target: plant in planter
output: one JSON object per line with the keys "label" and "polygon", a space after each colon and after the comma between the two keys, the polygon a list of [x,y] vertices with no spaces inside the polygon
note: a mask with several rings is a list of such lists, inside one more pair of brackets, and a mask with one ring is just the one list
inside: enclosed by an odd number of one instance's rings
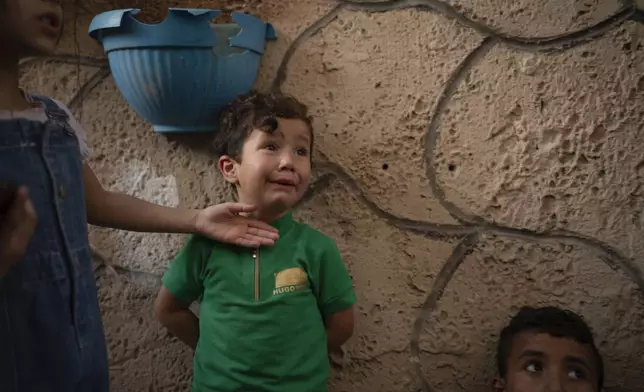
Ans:
{"label": "plant in planter", "polygon": [[126,9],[110,11],[97,15],[90,24],[89,35],[102,44],[107,55],[115,83],[128,103],[142,118],[151,123],[155,131],[161,133],[184,132],[207,132],[216,130],[216,121],[219,110],[238,95],[250,91],[255,80],[266,40],[276,40],[276,34],[272,25],[250,15],[238,13],[231,14],[235,24],[210,24],[211,20],[220,14],[219,10],[170,8],[166,19],[158,24],[146,24],[134,19],[139,9]]}

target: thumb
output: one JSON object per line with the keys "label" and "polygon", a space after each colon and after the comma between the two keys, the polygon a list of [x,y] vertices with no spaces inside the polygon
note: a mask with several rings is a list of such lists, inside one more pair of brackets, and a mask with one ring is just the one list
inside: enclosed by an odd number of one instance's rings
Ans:
{"label": "thumb", "polygon": [[244,213],[248,213],[252,212],[256,210],[256,206],[248,204],[240,203],[228,203],[227,208],[230,213],[235,214]]}
{"label": "thumb", "polygon": [[11,224],[18,224],[20,220],[21,213],[23,212],[25,206],[28,202],[29,198],[27,188],[23,186],[17,189],[14,195],[14,197],[8,210],[8,213],[6,217]]}
{"label": "thumb", "polygon": [[27,201],[28,197],[28,191],[26,187],[22,186],[16,191],[15,197],[12,203],[12,206],[18,206],[23,204]]}
{"label": "thumb", "polygon": [[9,225],[12,227],[20,227],[23,222],[25,218],[25,214],[30,213],[32,208],[29,201],[28,191],[26,187],[20,187],[16,192],[15,197],[11,205],[9,212],[7,216]]}

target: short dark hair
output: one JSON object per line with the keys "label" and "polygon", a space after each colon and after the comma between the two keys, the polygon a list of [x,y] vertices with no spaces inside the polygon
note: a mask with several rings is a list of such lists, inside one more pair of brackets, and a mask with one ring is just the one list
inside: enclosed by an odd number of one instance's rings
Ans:
{"label": "short dark hair", "polygon": [[591,346],[598,373],[598,382],[599,390],[603,388],[604,376],[604,367],[602,358],[594,342],[592,331],[581,316],[569,310],[565,310],[557,307],[543,307],[539,308],[523,307],[511,320],[510,322],[501,332],[497,347],[497,364],[499,377],[506,378],[508,360],[512,347],[514,337],[525,332],[545,333],[554,337],[571,339],[581,344]]}
{"label": "short dark hair", "polygon": [[214,150],[218,158],[225,155],[231,156],[235,159],[240,159],[244,143],[253,130],[258,129],[271,133],[276,130],[278,125],[277,118],[299,119],[305,122],[311,132],[311,150],[313,146],[312,122],[309,116],[307,106],[290,95],[276,92],[262,93],[253,91],[238,97],[221,110],[214,140]]}

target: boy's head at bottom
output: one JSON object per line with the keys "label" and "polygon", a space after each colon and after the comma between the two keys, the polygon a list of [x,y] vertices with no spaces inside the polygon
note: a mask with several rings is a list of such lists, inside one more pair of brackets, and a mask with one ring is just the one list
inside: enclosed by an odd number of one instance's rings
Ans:
{"label": "boy's head at bottom", "polygon": [[600,392],[603,385],[603,361],[594,343],[592,332],[580,316],[572,312],[554,307],[534,308],[526,307],[519,311],[501,333],[497,348],[497,357],[498,377],[495,381],[494,392]]}
{"label": "boy's head at bottom", "polygon": [[313,145],[313,135],[312,124],[305,105],[291,97],[280,93],[257,93],[253,92],[237,98],[222,110],[214,143],[216,153],[218,157],[218,168],[227,182],[234,185],[238,202],[255,205],[257,218],[266,221],[278,218],[296,205],[308,188],[311,171],[311,156]]}

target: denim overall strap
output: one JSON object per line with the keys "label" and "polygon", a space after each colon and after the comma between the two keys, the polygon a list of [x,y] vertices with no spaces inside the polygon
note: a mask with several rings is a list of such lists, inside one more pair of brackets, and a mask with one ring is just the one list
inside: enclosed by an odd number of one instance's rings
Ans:
{"label": "denim overall strap", "polygon": [[[69,128],[69,117],[67,113],[50,98],[38,95],[31,98],[44,104],[48,122],[62,127],[63,131],[70,135],[74,135]],[[63,185],[58,184],[57,177],[53,172],[54,170],[52,163],[48,158],[49,140],[48,130],[47,126],[43,134],[42,150],[42,154],[45,160],[45,167],[50,177],[53,195],[58,193],[58,198],[64,197],[64,192]],[[77,291],[75,271],[79,270],[78,260],[69,254],[67,261],[72,265],[68,265],[71,292],[70,305],[72,321],[75,326],[77,324],[75,300]],[[61,238],[67,254],[71,253],[66,231],[65,232],[64,221],[59,203],[53,202],[58,224],[61,230]],[[76,334],[77,343],[82,347],[82,342],[79,337],[77,327]]]}
{"label": "denim overall strap", "polygon": [[24,256],[6,275],[0,288],[0,392],[40,392],[59,391],[82,392],[106,392],[108,388],[107,355],[88,240],[83,181],[83,165],[78,140],[68,123],[68,114],[51,99],[37,96],[33,98],[44,104],[48,120],[46,123],[24,119],[0,120],[0,180],[27,186],[38,217],[38,225]]}
{"label": "denim overall strap", "polygon": [[31,95],[32,99],[41,103],[45,106],[45,109],[48,119],[59,122],[62,125],[68,126],[69,116],[66,111],[61,108],[54,100],[48,97],[39,95]]}

